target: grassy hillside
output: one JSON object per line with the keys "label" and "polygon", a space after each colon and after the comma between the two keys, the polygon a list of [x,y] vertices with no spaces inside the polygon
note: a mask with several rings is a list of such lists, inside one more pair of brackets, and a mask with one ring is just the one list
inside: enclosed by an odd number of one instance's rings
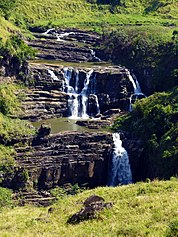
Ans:
{"label": "grassy hillside", "polygon": [[18,28],[19,27],[14,26],[13,24],[6,20],[2,17],[0,15],[0,38],[2,38],[4,42],[11,34],[12,34],[16,33],[20,31]]}
{"label": "grassy hillside", "polygon": [[[69,196],[58,200],[56,204],[53,205],[55,211],[47,215],[47,208],[40,208],[32,206],[16,207],[12,209],[4,208],[0,213],[0,237],[19,237],[21,236],[32,237],[36,236],[41,237],[56,237],[69,236],[76,237],[117,237],[146,237],[178,237],[178,221],[177,217],[178,195],[178,182],[176,179],[171,181],[155,181],[151,183],[139,183],[131,185],[113,188],[99,188],[87,191],[74,196]],[[71,215],[80,210],[82,206],[80,203],[84,201],[88,197],[94,194],[102,196],[105,200],[114,204],[113,208],[104,210],[99,214],[98,219],[86,221],[74,225],[66,224],[67,220]]]}
{"label": "grassy hillside", "polygon": [[66,27],[88,27],[92,29],[98,30],[105,24],[110,24],[115,26],[119,24],[136,24],[140,23],[145,24],[159,24],[168,25],[172,24],[176,25],[178,17],[178,1],[176,0],[172,1],[156,0],[155,1],[151,0],[146,1],[136,0],[138,1],[124,0],[120,1],[119,0],[120,4],[113,7],[113,4],[95,4],[104,2],[106,1],[84,0],[50,0],[16,0],[15,5],[12,10],[10,14],[10,19],[18,25],[29,25],[33,24],[38,25],[56,25]]}

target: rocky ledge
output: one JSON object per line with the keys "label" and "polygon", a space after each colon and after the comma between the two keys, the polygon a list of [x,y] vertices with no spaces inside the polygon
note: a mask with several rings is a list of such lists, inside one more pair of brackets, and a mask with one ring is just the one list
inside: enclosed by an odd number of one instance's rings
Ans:
{"label": "rocky ledge", "polygon": [[91,111],[95,104],[95,95],[97,96],[101,114],[110,109],[128,110],[130,101],[129,100],[131,93],[133,93],[133,86],[128,77],[128,73],[125,68],[118,66],[103,66],[83,67],[81,66],[75,67],[34,63],[29,63],[24,69],[21,77],[18,77],[18,80],[23,80],[30,89],[26,91],[24,91],[26,95],[23,102],[24,114],[21,118],[32,120],[32,121],[46,118],[59,117],[65,117],[68,113],[68,95],[65,91],[65,81],[64,70],[70,70],[71,74],[70,85],[74,87],[76,80],[76,74],[77,72],[79,77],[78,82],[78,90],[81,91],[83,87],[87,74],[91,70],[93,70],[90,80],[89,87],[90,91],[95,91],[95,94],[88,97],[88,107]]}
{"label": "rocky ledge", "polygon": [[[36,189],[49,189],[67,183],[85,185],[92,187],[102,186],[107,184],[108,161],[110,157],[110,153],[113,146],[112,135],[109,133],[90,133],[68,132],[44,136],[40,135],[28,142],[28,145],[16,148],[17,155],[16,156],[16,161],[19,167],[29,174],[27,183],[29,183]],[[12,184],[16,182],[21,183],[17,180],[18,176],[17,175],[12,180]]]}
{"label": "rocky ledge", "polygon": [[100,40],[100,36],[96,33],[92,32],[83,31],[75,29],[68,29],[64,30],[60,29],[50,29],[45,32],[34,32],[35,39],[27,42],[29,46],[31,46],[37,50],[37,58],[41,59],[52,60],[59,60],[69,62],[83,62],[100,61],[95,55],[94,50],[93,52],[94,45],[98,44]]}

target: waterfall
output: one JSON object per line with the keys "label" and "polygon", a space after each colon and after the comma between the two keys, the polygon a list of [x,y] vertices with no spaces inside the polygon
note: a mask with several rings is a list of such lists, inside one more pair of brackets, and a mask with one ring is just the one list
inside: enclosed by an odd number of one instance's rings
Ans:
{"label": "waterfall", "polygon": [[48,69],[48,73],[49,73],[53,81],[60,81],[57,76],[56,76],[52,70]]}
{"label": "waterfall", "polygon": [[114,148],[112,154],[112,159],[109,172],[108,181],[108,186],[114,186],[127,184],[132,183],[132,176],[131,169],[130,167],[128,154],[124,147],[122,147],[122,142],[120,138],[120,134],[118,133],[114,133],[113,136]]}
{"label": "waterfall", "polygon": [[135,75],[133,73],[133,77],[131,74],[129,70],[127,69],[125,69],[128,75],[128,77],[133,86],[134,90],[134,94],[131,95],[130,98],[129,111],[133,111],[132,110],[133,99],[135,102],[137,99],[147,97],[142,93],[141,88],[137,79]]}
{"label": "waterfall", "polygon": [[66,32],[64,33],[59,33],[61,34],[56,33],[57,41],[66,41],[64,40],[63,39],[63,38],[70,35],[71,34],[75,34],[75,32]]}
{"label": "waterfall", "polygon": [[43,33],[41,34],[46,35],[51,34],[56,36],[58,42],[59,41],[66,41],[64,40],[63,39],[63,38],[70,35],[71,34],[75,34],[75,32],[71,32],[57,33],[55,29],[56,28],[51,28],[49,29]]}
{"label": "waterfall", "polygon": [[102,60],[98,57],[97,57],[95,52],[92,48],[91,50],[90,48],[91,54],[96,61],[101,62]]}
{"label": "waterfall", "polygon": [[[91,85],[93,70],[90,70],[90,71],[86,73],[86,77],[83,83],[83,84],[82,88],[79,88],[79,84],[80,80],[79,75],[79,71],[72,68],[65,67],[63,70],[64,74],[64,78],[63,91],[67,93],[68,95],[68,100],[69,118],[74,119],[80,119],[78,118],[86,119],[90,118],[87,112],[88,106],[88,98],[91,94]],[[97,114],[100,112],[98,99],[97,95],[94,95],[95,100],[96,104],[96,109],[95,114]]]}
{"label": "waterfall", "polygon": [[46,35],[50,33],[52,31],[56,29],[52,28],[50,29],[49,29],[45,32],[42,34]]}

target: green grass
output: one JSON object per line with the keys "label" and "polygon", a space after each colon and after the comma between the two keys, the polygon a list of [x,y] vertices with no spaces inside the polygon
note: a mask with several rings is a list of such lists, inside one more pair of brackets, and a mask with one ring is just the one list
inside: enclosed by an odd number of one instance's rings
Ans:
{"label": "green grass", "polygon": [[[44,0],[16,0],[16,4],[11,13],[10,20],[15,22],[18,25],[49,25],[47,26],[54,25],[62,27],[73,27],[86,28],[96,30],[101,30],[104,25],[108,24],[117,27],[118,24],[137,24],[139,23],[148,25],[149,24],[159,24],[168,25],[177,24],[178,14],[178,0],[173,1],[166,5],[166,4],[154,9],[152,6],[154,5],[152,0],[147,1],[143,1],[139,0],[135,1],[128,0],[122,1],[125,5],[121,6],[117,6],[113,12],[110,5],[103,5],[91,4],[84,0],[50,0],[52,1]],[[150,10],[146,12],[146,8],[147,10],[150,6]]]}
{"label": "green grass", "polygon": [[[178,26],[178,1],[150,0],[146,1],[136,0],[137,1],[125,0],[121,1],[121,6],[112,7],[111,5],[97,4],[92,4],[85,0],[44,0],[16,0],[14,6],[8,13],[10,21],[24,29],[30,26],[41,26],[45,28],[54,27],[59,27],[66,28],[72,27],[97,31],[98,32],[102,32],[104,28],[116,29],[120,25],[144,25],[146,31],[148,26],[153,28],[156,26],[164,26],[163,31],[168,32],[168,31],[172,32],[174,27]],[[9,34],[6,24],[11,24],[1,18],[2,23],[0,35],[6,38]],[[157,33],[160,34],[160,29],[157,29]],[[13,28],[12,23],[9,29]]]}
{"label": "green grass", "polygon": [[19,27],[14,26],[13,24],[6,20],[2,17],[0,15],[0,38],[4,39],[3,40],[4,43],[10,35],[13,34],[14,34],[20,31],[18,28]]}
{"label": "green grass", "polygon": [[[122,237],[169,237],[177,237],[177,235],[170,235],[177,227],[178,186],[178,181],[175,179],[171,181],[155,181],[151,183],[139,183],[132,185],[118,187],[114,188],[103,187],[87,191],[74,196],[70,196],[59,200],[53,206],[56,210],[52,213],[47,215],[47,208],[40,208],[32,206],[16,207],[13,209],[9,209],[5,208],[0,214],[0,236],[5,237],[32,237],[36,236],[41,237],[60,237],[64,236],[73,237],[117,237],[115,236]],[[77,203],[83,202],[88,197],[93,194],[96,194],[101,196],[107,201],[114,203],[114,207],[108,210],[104,210],[99,214],[98,219],[94,220],[85,221],[75,225],[66,224],[67,220],[71,215],[80,210],[82,205]]]}
{"label": "green grass", "polygon": [[11,118],[13,117],[17,117],[22,113],[21,106],[21,99],[24,95],[23,94],[19,92],[18,95],[16,95],[18,91],[20,91],[21,87],[11,82],[12,83],[1,83],[0,86],[0,140],[0,145],[2,141],[4,143],[3,144],[8,142],[15,138],[19,138],[26,135],[33,134],[35,133],[34,129],[31,129],[28,123],[28,122],[17,119]]}

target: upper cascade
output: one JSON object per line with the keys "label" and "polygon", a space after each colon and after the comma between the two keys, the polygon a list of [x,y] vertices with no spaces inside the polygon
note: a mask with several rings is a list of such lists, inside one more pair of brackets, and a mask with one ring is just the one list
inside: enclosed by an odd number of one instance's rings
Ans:
{"label": "upper cascade", "polygon": [[71,62],[99,62],[102,60],[96,56],[94,49],[96,45],[100,42],[100,35],[96,33],[77,29],[63,29],[51,28],[42,33],[34,32],[34,38],[28,41],[28,45],[39,50],[36,56],[38,59],[55,60]]}
{"label": "upper cascade", "polygon": [[112,158],[108,173],[108,186],[112,186],[123,185],[132,183],[132,176],[131,167],[130,167],[128,154],[124,147],[122,146],[122,142],[119,133],[113,133],[113,137],[114,147],[112,154]]}
{"label": "upper cascade", "polygon": [[[68,114],[69,118],[74,119],[87,119],[100,113],[99,104],[97,96],[94,89],[95,87],[93,86],[95,79],[95,77],[93,77],[93,69],[89,70],[91,71],[86,72],[84,81],[80,80],[79,71],[71,67],[64,67],[63,69],[64,75],[64,79],[65,81],[63,87],[63,91],[67,93],[68,95]],[[92,96],[94,101],[93,103],[95,108],[92,112],[89,105],[89,97]]]}

